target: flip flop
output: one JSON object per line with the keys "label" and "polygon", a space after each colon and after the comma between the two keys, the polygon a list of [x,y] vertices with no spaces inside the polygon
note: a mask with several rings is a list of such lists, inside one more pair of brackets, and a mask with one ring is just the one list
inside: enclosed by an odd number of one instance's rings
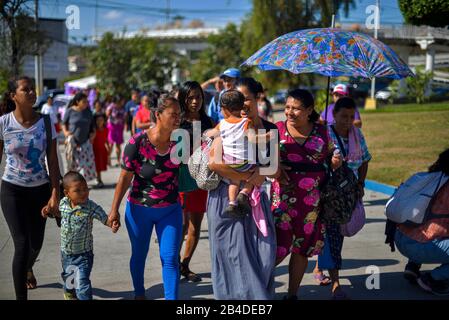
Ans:
{"label": "flip flop", "polygon": [[32,271],[28,271],[27,274],[27,278],[26,283],[27,289],[32,290],[37,288],[37,281]]}
{"label": "flip flop", "polygon": [[332,300],[350,300],[349,296],[342,290],[340,289],[335,292],[332,293]]}
{"label": "flip flop", "polygon": [[329,276],[324,275],[324,273],[315,273],[314,276],[314,278],[319,285],[322,286],[326,286],[331,284],[332,282]]}
{"label": "flip flop", "polygon": [[202,278],[200,276],[193,272],[188,268],[181,266],[180,274],[184,277],[189,281],[194,282],[198,282],[202,281]]}

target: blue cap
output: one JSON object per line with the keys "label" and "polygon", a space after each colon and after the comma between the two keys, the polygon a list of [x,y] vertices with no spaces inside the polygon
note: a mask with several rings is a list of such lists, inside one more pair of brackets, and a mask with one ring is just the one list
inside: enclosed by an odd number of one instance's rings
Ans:
{"label": "blue cap", "polygon": [[230,68],[226,70],[220,75],[220,78],[224,77],[224,76],[232,78],[239,78],[240,76],[240,71],[238,69],[234,68]]}

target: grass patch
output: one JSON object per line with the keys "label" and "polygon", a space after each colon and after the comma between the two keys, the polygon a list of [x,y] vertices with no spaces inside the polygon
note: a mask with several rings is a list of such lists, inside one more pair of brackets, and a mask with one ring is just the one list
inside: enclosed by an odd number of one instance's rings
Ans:
{"label": "grass patch", "polygon": [[374,110],[359,109],[360,112],[365,114],[380,113],[386,113],[409,112],[419,112],[444,111],[449,110],[449,101],[444,102],[439,102],[423,104],[400,104],[390,105],[392,104],[384,105],[378,105],[378,108]]}
{"label": "grass patch", "polygon": [[[372,155],[368,173],[369,179],[396,186],[416,172],[423,171],[437,159],[439,153],[449,147],[449,104],[446,104],[447,108],[442,111],[417,111],[419,110],[392,112],[367,112],[362,115],[363,131],[367,141],[368,147]],[[444,105],[442,104],[431,104],[426,106],[434,110],[430,105]]]}

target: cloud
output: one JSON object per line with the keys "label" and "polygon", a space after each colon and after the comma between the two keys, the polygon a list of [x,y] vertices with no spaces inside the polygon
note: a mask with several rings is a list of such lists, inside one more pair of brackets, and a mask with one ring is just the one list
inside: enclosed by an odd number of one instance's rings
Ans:
{"label": "cloud", "polygon": [[116,10],[111,10],[106,13],[104,17],[106,18],[104,19],[111,20],[115,20],[121,17],[122,15],[122,13]]}
{"label": "cloud", "polygon": [[144,18],[135,17],[125,18],[124,23],[127,25],[134,25],[141,24],[145,23],[146,19]]}

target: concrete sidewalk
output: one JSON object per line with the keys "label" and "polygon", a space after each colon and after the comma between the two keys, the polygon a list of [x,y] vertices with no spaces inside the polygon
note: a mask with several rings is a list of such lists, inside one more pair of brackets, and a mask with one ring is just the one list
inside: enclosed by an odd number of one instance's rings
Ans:
{"label": "concrete sidewalk", "polygon": [[[367,191],[364,199],[367,213],[367,222],[363,230],[352,238],[346,238],[343,251],[343,269],[341,273],[343,287],[352,299],[437,299],[437,297],[423,292],[420,288],[411,285],[403,278],[402,273],[406,260],[397,252],[392,253],[388,246],[384,244],[384,235],[385,219],[383,214],[384,206],[388,196],[379,193]],[[122,228],[116,235],[96,220],[94,226],[94,268],[91,276],[95,299],[133,299],[132,284],[129,269],[130,245],[123,219],[124,201],[121,208],[122,218]],[[59,246],[60,242],[59,231],[54,220],[48,220],[44,244],[34,269],[38,284],[38,289],[29,291],[29,298],[37,300],[61,300],[63,296],[62,292],[61,267]],[[198,283],[189,283],[182,279],[180,285],[180,299],[213,299],[210,269],[210,255],[208,239],[207,222],[205,217],[202,228],[201,239],[191,262],[191,269],[203,277],[203,281]],[[6,222],[2,213],[0,219],[0,299],[15,299],[12,278],[11,266],[14,248]],[[149,299],[163,299],[163,289],[158,245],[155,241],[153,234],[147,261],[145,280],[147,290],[146,294]],[[111,207],[115,183],[119,173],[119,168],[111,168],[104,175],[105,189],[91,189],[90,198],[102,206],[108,213]],[[330,299],[330,287],[321,287],[316,284],[311,273],[315,264],[315,258],[310,260],[308,269],[299,291],[299,299]],[[276,299],[281,299],[287,290],[288,280],[288,258],[276,268]],[[379,289],[367,290],[366,281],[372,273],[366,269],[370,266],[378,267],[380,283]],[[423,270],[432,270],[432,265],[424,265]],[[116,158],[111,163],[116,164]]]}

